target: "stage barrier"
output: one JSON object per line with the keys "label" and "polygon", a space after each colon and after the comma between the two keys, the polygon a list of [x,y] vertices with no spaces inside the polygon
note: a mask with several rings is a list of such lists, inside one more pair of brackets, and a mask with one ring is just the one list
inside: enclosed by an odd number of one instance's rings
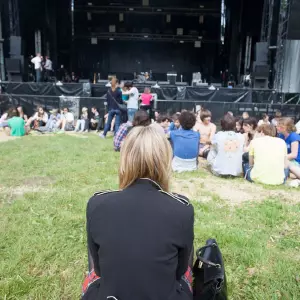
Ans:
{"label": "stage barrier", "polygon": [[[300,117],[300,105],[276,103],[256,103],[234,102],[230,102],[212,101],[212,102],[197,100],[164,100],[158,98],[155,103],[155,107],[157,111],[171,115],[177,112],[180,112],[185,109],[195,111],[201,106],[212,111],[214,122],[218,122],[224,114],[230,111],[236,116],[242,115],[242,112],[247,111],[252,116],[260,118],[262,113],[266,113],[270,116],[274,115],[276,110],[282,111],[283,115],[292,117],[298,120]],[[33,114],[38,106],[44,107],[46,111],[52,110],[50,109],[67,107],[74,113],[75,117],[78,117],[82,108],[86,107],[90,109],[93,106],[97,107],[101,116],[102,116],[107,112],[106,101],[106,97],[92,97],[70,96],[61,95],[57,96],[21,95],[8,94],[0,94],[0,112],[1,114],[7,110],[10,106],[22,105],[26,113],[30,116]]]}

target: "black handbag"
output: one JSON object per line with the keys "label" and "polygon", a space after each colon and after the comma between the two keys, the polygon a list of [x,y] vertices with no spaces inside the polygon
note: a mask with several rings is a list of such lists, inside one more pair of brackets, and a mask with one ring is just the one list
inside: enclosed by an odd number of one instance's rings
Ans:
{"label": "black handbag", "polygon": [[196,253],[197,258],[193,268],[194,279],[193,286],[193,300],[227,300],[227,287],[225,271],[222,255],[217,243],[215,239],[209,239],[204,247],[200,248]]}
{"label": "black handbag", "polygon": [[122,104],[117,101],[113,96],[109,90],[108,92],[109,94],[117,105],[120,110],[123,111],[127,111],[127,106],[126,104]]}

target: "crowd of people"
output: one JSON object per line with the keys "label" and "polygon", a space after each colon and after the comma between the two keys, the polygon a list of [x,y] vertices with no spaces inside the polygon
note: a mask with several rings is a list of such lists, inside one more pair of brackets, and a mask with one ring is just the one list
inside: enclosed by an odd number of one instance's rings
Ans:
{"label": "crowd of people", "polygon": [[283,117],[280,111],[276,112],[274,117],[270,122],[268,114],[263,114],[261,120],[252,117],[245,111],[241,117],[234,117],[230,111],[221,119],[219,132],[212,120],[212,115],[209,110],[202,108],[196,113],[184,110],[175,114],[171,117],[153,110],[153,95],[148,87],[140,96],[138,89],[130,82],[118,85],[117,79],[113,78],[107,94],[107,113],[102,119],[96,106],[90,109],[83,107],[80,117],[76,121],[73,114],[68,108],[54,109],[48,114],[42,107],[38,107],[37,111],[33,116],[28,117],[21,106],[11,108],[0,117],[0,127],[4,127],[7,133],[13,136],[21,136],[33,129],[43,132],[56,132],[61,133],[66,131],[87,132],[92,129],[99,133],[103,127],[104,131],[98,134],[102,138],[106,138],[108,131],[114,131],[114,137],[113,142],[115,151],[120,151],[123,143],[131,129],[138,126],[152,126],[168,138],[172,146],[173,152],[172,169],[177,172],[192,171],[198,169],[199,157],[205,159],[212,173],[217,176],[244,176],[248,181],[274,185],[283,184],[289,176],[296,179],[292,184],[300,186],[300,121],[295,125],[291,118]]}

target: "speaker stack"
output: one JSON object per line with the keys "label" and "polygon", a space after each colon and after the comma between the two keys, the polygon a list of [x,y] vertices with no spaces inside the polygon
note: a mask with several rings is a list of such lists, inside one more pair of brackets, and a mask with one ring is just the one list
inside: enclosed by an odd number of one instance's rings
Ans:
{"label": "speaker stack", "polygon": [[5,58],[6,69],[8,76],[8,80],[11,81],[18,82],[22,82],[23,80],[22,71],[24,68],[24,56],[21,55],[21,37],[19,36],[11,36],[10,39],[10,58]]}

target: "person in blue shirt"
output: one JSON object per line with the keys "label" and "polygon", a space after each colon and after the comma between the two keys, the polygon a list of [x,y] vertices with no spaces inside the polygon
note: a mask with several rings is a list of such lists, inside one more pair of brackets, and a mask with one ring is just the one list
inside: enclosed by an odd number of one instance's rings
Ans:
{"label": "person in blue shirt", "polygon": [[289,165],[290,172],[294,174],[296,177],[300,179],[300,135],[296,133],[296,128],[294,122],[291,118],[283,118],[279,119],[276,127],[280,138],[282,138],[285,142],[287,147],[288,155],[287,157],[290,162]]}
{"label": "person in blue shirt", "polygon": [[177,113],[172,116],[172,121],[170,125],[169,130],[170,132],[175,130],[179,130],[180,128],[180,123],[179,119],[180,113]]}
{"label": "person in blue shirt", "polygon": [[196,117],[194,113],[188,111],[184,111],[179,117],[179,121],[181,125],[181,129],[170,132],[170,138],[173,148],[173,152],[174,156],[173,158],[172,165],[173,171],[181,172],[186,171],[192,171],[197,169],[198,165],[198,157],[199,149],[200,133],[192,130],[196,122]]}

